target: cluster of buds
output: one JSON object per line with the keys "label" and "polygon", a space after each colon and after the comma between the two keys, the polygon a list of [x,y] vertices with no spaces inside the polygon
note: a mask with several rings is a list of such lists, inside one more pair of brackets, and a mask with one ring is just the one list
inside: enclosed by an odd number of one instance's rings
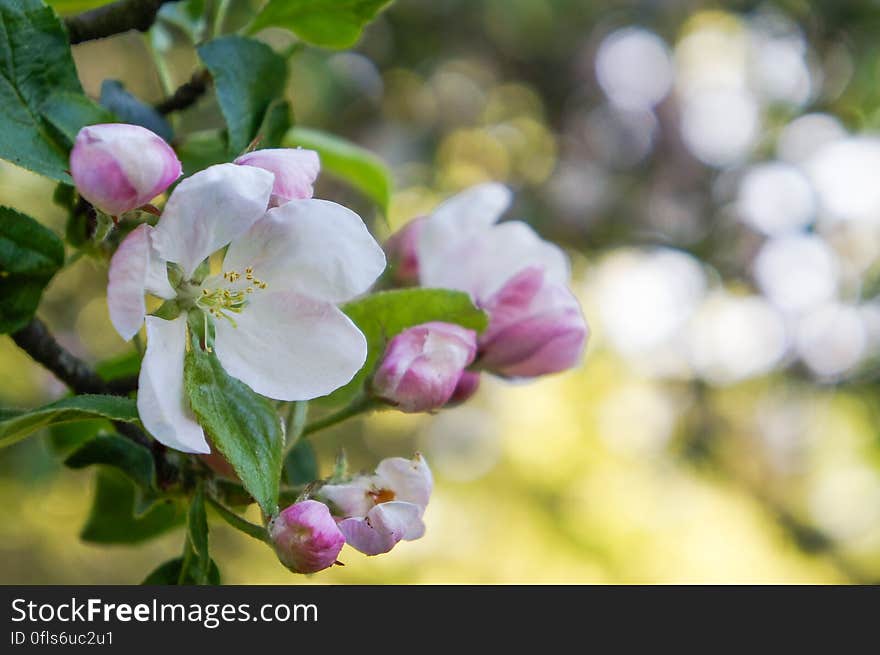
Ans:
{"label": "cluster of buds", "polygon": [[383,460],[372,474],[355,476],[349,480],[325,484],[309,499],[300,501],[286,508],[268,524],[268,533],[279,560],[292,571],[298,573],[312,573],[334,565],[345,542],[366,555],[387,554],[400,540],[416,540],[425,534],[423,517],[433,486],[432,474],[423,457],[417,453],[412,460],[397,457]]}
{"label": "cluster of buds", "polygon": [[573,368],[580,361],[589,332],[576,297],[568,289],[568,259],[559,248],[539,238],[525,223],[514,221],[495,224],[510,202],[510,192],[499,184],[484,184],[465,191],[442,204],[431,215],[412,220],[384,244],[393,282],[404,287],[417,284],[427,287],[456,289],[468,293],[476,305],[489,315],[489,327],[479,335],[448,324],[430,323],[408,329],[390,341],[372,386],[373,395],[405,411],[430,411],[468,399],[477,389],[482,371],[506,378],[528,379]]}

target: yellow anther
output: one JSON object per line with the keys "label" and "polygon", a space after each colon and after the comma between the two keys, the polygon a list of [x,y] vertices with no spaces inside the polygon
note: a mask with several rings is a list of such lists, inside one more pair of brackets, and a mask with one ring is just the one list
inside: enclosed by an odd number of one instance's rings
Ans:
{"label": "yellow anther", "polygon": [[253,287],[247,287],[246,292],[247,293],[253,293],[254,289]]}

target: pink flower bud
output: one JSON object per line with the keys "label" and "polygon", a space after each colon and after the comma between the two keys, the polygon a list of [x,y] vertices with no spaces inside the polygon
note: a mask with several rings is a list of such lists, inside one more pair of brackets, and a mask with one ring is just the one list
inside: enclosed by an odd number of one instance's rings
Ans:
{"label": "pink flower bud", "polygon": [[439,409],[448,402],[465,368],[473,361],[476,351],[476,333],[457,325],[438,322],[431,322],[406,329],[391,340],[386,349],[383,360],[373,379],[372,387],[374,393],[405,412],[421,412]]}
{"label": "pink flower bud", "polygon": [[313,197],[313,184],[320,170],[319,156],[316,151],[301,149],[282,148],[258,150],[243,155],[234,160],[235,164],[257,167],[268,171],[276,175],[270,200],[270,206],[277,206],[295,199],[308,199]]}
{"label": "pink flower bud", "polygon": [[472,397],[476,392],[480,383],[480,374],[472,371],[464,371],[455,388],[448,404],[455,405],[463,403]]}
{"label": "pink flower bud", "polygon": [[384,247],[394,281],[401,286],[409,286],[417,284],[419,277],[418,242],[420,232],[424,226],[427,217],[413,219],[390,237],[386,242]]}
{"label": "pink flower bud", "polygon": [[268,529],[271,540],[279,560],[294,573],[313,573],[329,567],[334,564],[345,542],[345,538],[331,515],[327,506],[315,500],[306,500],[289,506],[270,522]]}
{"label": "pink flower bud", "polygon": [[580,360],[589,331],[576,299],[564,285],[549,281],[540,268],[528,268],[513,277],[482,306],[490,315],[490,324],[480,338],[480,366],[507,377],[532,377],[561,371],[575,366]]}
{"label": "pink flower bud", "polygon": [[71,174],[80,195],[97,208],[109,215],[116,216],[146,204],[162,192],[182,174],[180,162],[172,149],[162,138],[143,127],[125,124],[99,124],[82,128],[77,135],[70,157]]}

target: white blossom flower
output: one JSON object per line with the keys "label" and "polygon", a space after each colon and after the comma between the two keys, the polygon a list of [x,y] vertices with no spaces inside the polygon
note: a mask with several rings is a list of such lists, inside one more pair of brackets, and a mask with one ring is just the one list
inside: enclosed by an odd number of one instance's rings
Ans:
{"label": "white blossom flower", "polygon": [[384,459],[377,467],[373,475],[361,475],[345,483],[324,485],[318,492],[319,498],[328,503],[339,520],[338,524],[348,544],[368,555],[376,555],[390,551],[399,540],[415,540],[424,535],[425,527],[422,519],[433,487],[433,478],[428,465],[419,453],[411,460],[399,457]]}
{"label": "white blossom flower", "polygon": [[[336,305],[366,291],[385,267],[384,255],[358,215],[337,204],[319,199],[297,199],[267,211],[274,180],[272,173],[257,167],[222,163],[190,176],[174,190],[156,227],[141,225],[123,241],[113,258],[109,271],[108,298],[111,320],[123,338],[132,339],[146,318],[147,346],[139,379],[138,410],[144,426],[160,442],[184,452],[207,453],[211,451],[183,393],[183,370],[187,339],[187,313],[200,312],[214,324],[214,350],[225,371],[262,395],[279,400],[304,400],[322,396],[347,383],[364,363],[368,346],[362,333]],[[176,303],[183,312],[172,320],[146,315],[145,292]],[[197,272],[206,258],[228,245],[221,273],[204,278]],[[170,263],[176,265],[180,280],[172,288],[167,271]]]}

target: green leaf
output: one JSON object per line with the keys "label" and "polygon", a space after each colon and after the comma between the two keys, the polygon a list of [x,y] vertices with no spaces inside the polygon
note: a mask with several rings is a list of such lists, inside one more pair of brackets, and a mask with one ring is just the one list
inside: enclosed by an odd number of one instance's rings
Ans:
{"label": "green leaf", "polygon": [[136,349],[132,349],[127,352],[97,363],[94,368],[95,372],[102,378],[107,381],[111,381],[123,378],[137,376],[140,370],[142,355]]}
{"label": "green leaf", "polygon": [[184,175],[188,176],[212,165],[228,161],[226,138],[219,130],[204,130],[187,135],[182,144],[177,147],[177,153],[184,170]]}
{"label": "green leaf", "polygon": [[293,32],[302,40],[313,45],[338,49],[351,47],[358,41],[364,28],[379,12],[390,4],[392,0],[270,0],[247,28],[248,33],[252,34],[266,27],[281,27]]}
{"label": "green leaf", "polygon": [[5,447],[20,440],[39,429],[56,424],[100,418],[129,422],[138,421],[138,415],[135,401],[128,398],[104,395],[79,395],[66,398],[37,409],[19,412],[0,421],[0,447]]}
{"label": "green leaf", "polygon": [[117,116],[79,92],[58,92],[50,95],[41,107],[41,114],[62,136],[65,143],[68,147],[72,146],[77,134],[82,127],[89,125],[118,122]]}
{"label": "green leaf", "polygon": [[109,421],[102,419],[92,419],[54,425],[50,426],[48,437],[48,446],[53,454],[60,457],[64,457],[68,455],[80,446],[92,439],[100,433],[112,431],[112,425]]}
{"label": "green leaf", "polygon": [[127,476],[140,487],[145,490],[154,490],[156,486],[156,477],[154,461],[151,452],[145,447],[119,435],[111,434],[97,436],[86,442],[65,459],[64,464],[70,468],[77,469],[84,468],[91,465],[105,465],[115,468]]}
{"label": "green leaf", "polygon": [[284,466],[285,475],[287,483],[291,485],[298,485],[307,484],[320,478],[318,460],[312,442],[306,439],[300,439],[289,453],[285,459]]}
{"label": "green leaf", "polygon": [[392,176],[388,168],[380,158],[371,152],[340,137],[310,128],[296,127],[287,132],[283,142],[284,147],[301,147],[315,150],[320,154],[322,172],[327,172],[338,177],[363,193],[378,205],[383,214],[387,215],[393,186]]}
{"label": "green leaf", "polygon": [[52,135],[42,113],[43,106],[52,94],[59,93],[83,94],[71,54],[66,31],[52,9],[37,0],[6,0],[0,3],[0,61],[2,68],[0,75],[0,134],[0,157],[35,172],[69,184],[67,148]]}
{"label": "green leaf", "polygon": [[462,292],[442,289],[415,288],[377,293],[346,304],[341,308],[360,329],[367,339],[368,351],[366,362],[350,383],[334,392],[328,397],[328,401],[335,403],[349,403],[362,392],[385,350],[388,341],[407,328],[428,322],[439,321],[456,324],[481,332],[487,325],[489,319],[483,311],[474,306],[468,294]]}
{"label": "green leaf", "polygon": [[181,504],[170,499],[154,504],[145,512],[138,516],[136,512],[138,497],[133,483],[116,470],[104,468],[97,472],[95,495],[89,517],[80,535],[83,540],[94,543],[111,544],[132,544],[151,539],[183,524],[185,517],[185,512]]}
{"label": "green leaf", "polygon": [[208,42],[198,47],[198,54],[212,75],[218,101],[228,129],[228,155],[235,156],[241,154],[257,135],[273,102],[284,96],[287,80],[287,61],[262,42],[238,36],[225,36]]}
{"label": "green leaf", "polygon": [[260,148],[276,148],[280,146],[282,141],[292,124],[292,110],[289,102],[285,100],[275,100],[269,107],[266,112],[263,122],[257,134],[257,146]]}
{"label": "green leaf", "polygon": [[188,572],[197,584],[207,584],[211,566],[208,542],[208,529],[204,489],[203,485],[199,484],[191,502],[188,514],[188,542],[193,552],[191,568]]}
{"label": "green leaf", "polygon": [[282,463],[283,436],[280,421],[271,403],[238,380],[227,375],[216,356],[203,350],[195,330],[191,330],[191,347],[185,357],[184,378],[186,392],[195,415],[213,443],[228,460],[245,487],[268,516],[277,513],[279,485]]}
{"label": "green leaf", "polygon": [[[181,570],[184,563],[184,557],[178,557],[164,563],[148,575],[141,584],[144,585],[176,585],[181,583]],[[221,585],[221,578],[219,570],[215,562],[211,559],[209,573],[207,579],[207,583],[213,585]],[[187,585],[198,584],[190,575],[186,575],[183,580],[182,583]],[[188,573],[193,572],[190,567]]]}
{"label": "green leaf", "polygon": [[0,206],[0,334],[13,332],[24,326],[31,318],[36,310],[44,288],[64,262],[64,245],[53,232],[26,215],[9,208]]}
{"label": "green leaf", "polygon": [[108,79],[102,82],[100,100],[100,104],[124,122],[142,126],[161,136],[165,140],[169,142],[173,139],[173,131],[168,121],[151,106],[143,102],[125,89],[121,81]]}

